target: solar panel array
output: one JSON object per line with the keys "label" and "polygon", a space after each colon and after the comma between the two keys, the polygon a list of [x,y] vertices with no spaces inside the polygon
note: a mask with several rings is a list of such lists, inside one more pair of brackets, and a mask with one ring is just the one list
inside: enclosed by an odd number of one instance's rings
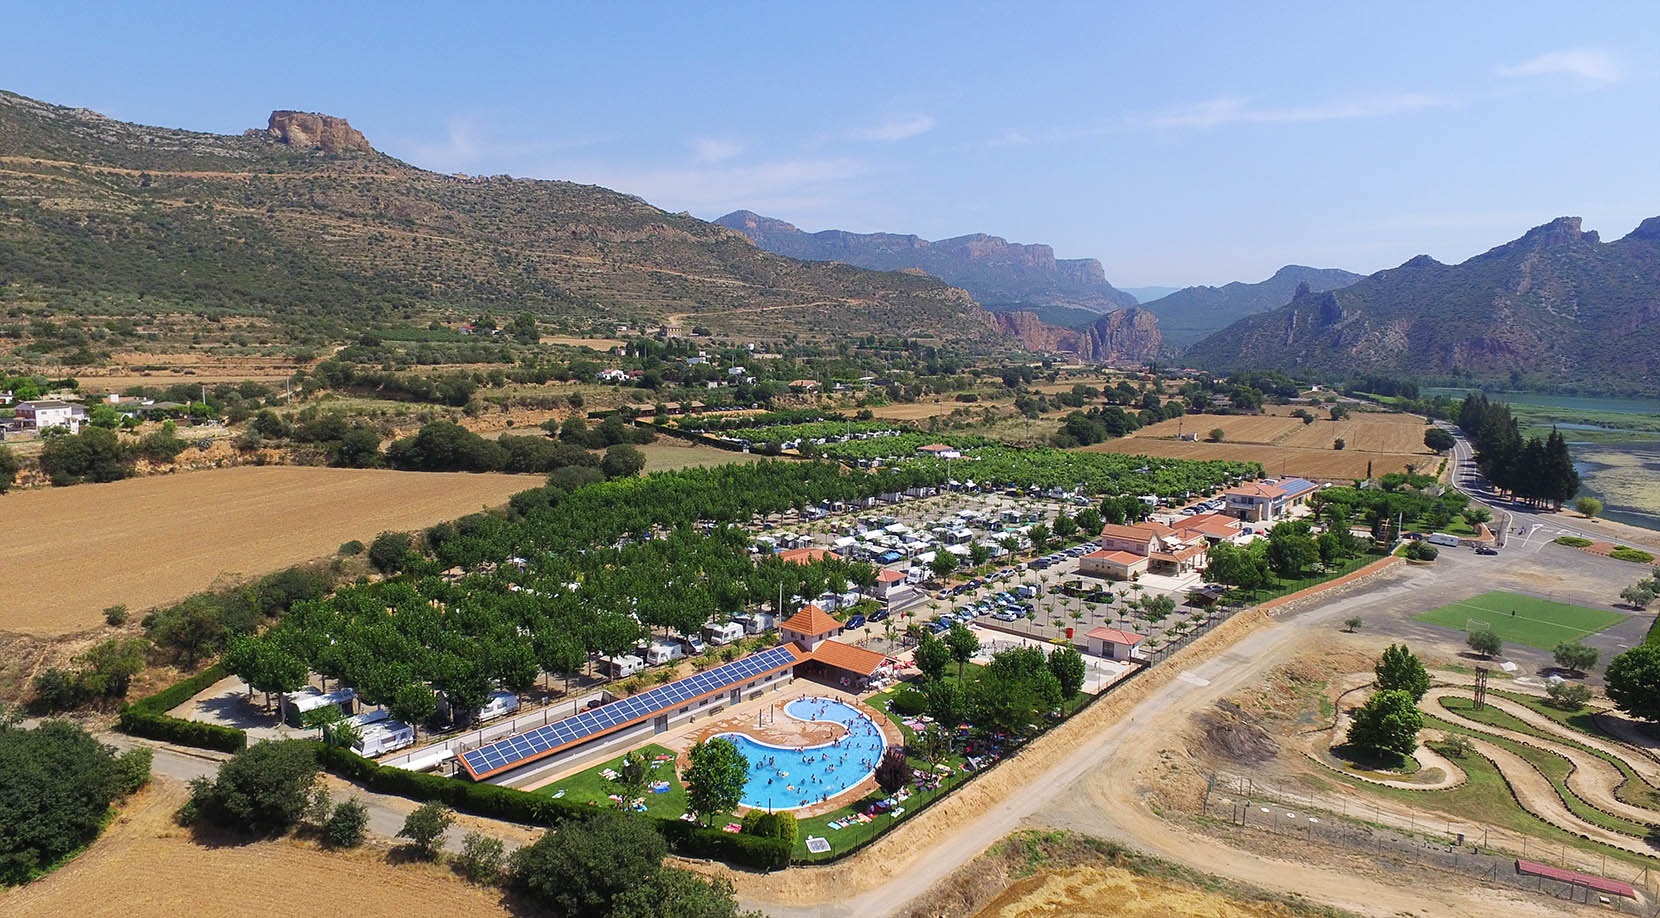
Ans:
{"label": "solar panel array", "polygon": [[499,740],[463,754],[461,759],[475,776],[504,769],[557,748],[593,737],[619,725],[639,720],[676,707],[695,698],[743,683],[761,674],[795,662],[796,656],[789,644],[766,650],[687,678],[672,682],[519,735]]}

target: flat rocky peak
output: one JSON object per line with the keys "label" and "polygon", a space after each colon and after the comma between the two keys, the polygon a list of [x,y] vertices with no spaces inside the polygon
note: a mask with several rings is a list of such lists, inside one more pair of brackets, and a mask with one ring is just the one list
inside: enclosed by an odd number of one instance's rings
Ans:
{"label": "flat rocky peak", "polygon": [[362,133],[351,127],[346,119],[324,114],[276,109],[269,118],[267,131],[272,138],[283,144],[300,149],[318,149],[330,154],[350,151],[373,152],[372,147]]}

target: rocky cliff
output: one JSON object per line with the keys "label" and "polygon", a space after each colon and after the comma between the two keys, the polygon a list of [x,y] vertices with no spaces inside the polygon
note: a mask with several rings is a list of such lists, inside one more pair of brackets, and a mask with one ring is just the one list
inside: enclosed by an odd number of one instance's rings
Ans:
{"label": "rocky cliff", "polygon": [[810,261],[833,261],[879,270],[918,269],[969,292],[981,305],[998,312],[1049,306],[1072,306],[1100,313],[1136,305],[1136,299],[1108,284],[1102,264],[1096,259],[1057,259],[1050,245],[1013,243],[996,235],[974,234],[932,241],[914,235],[884,233],[860,234],[837,230],[807,233],[787,222],[746,211],[735,211],[714,221],[742,233],[766,251]]}
{"label": "rocky cliff", "polygon": [[272,138],[288,146],[301,149],[317,149],[330,154],[345,152],[375,152],[364,135],[350,126],[346,119],[322,114],[282,110],[272,111],[269,118],[267,131]]}
{"label": "rocky cliff", "polygon": [[1067,329],[1045,323],[1031,311],[1013,311],[996,314],[998,329],[1005,335],[1015,339],[1026,349],[1039,352],[1072,354],[1087,362],[1122,365],[1140,364],[1157,358],[1164,346],[1157,317],[1144,309],[1133,307],[1114,311],[1084,329]]}

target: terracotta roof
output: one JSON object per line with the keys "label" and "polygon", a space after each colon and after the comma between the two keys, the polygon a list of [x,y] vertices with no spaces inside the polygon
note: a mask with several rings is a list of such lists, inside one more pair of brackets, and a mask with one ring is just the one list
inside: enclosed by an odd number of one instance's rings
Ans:
{"label": "terracotta roof", "polygon": [[832,640],[827,640],[820,643],[810,654],[810,658],[825,665],[866,676],[873,674],[887,658],[883,654]]}
{"label": "terracotta roof", "polygon": [[1085,555],[1082,557],[1104,559],[1126,566],[1145,560],[1146,556],[1124,551],[1117,551],[1099,550]]}
{"label": "terracotta roof", "polygon": [[1192,517],[1180,522],[1178,531],[1183,534],[1195,532],[1214,537],[1223,538],[1238,534],[1241,528],[1237,520],[1220,514],[1204,514]]}
{"label": "terracotta roof", "polygon": [[842,627],[841,623],[814,604],[808,604],[782,624],[780,628],[816,637],[836,630]]}
{"label": "terracotta roof", "polygon": [[804,564],[822,560],[839,560],[841,555],[827,549],[807,547],[786,551],[779,554],[779,558],[786,562]]}
{"label": "terracotta roof", "polygon": [[1103,537],[1145,542],[1151,540],[1155,533],[1149,530],[1134,526],[1108,523],[1104,525],[1101,533]]}
{"label": "terracotta roof", "polygon": [[1117,644],[1133,646],[1142,642],[1145,638],[1141,635],[1116,629],[1098,627],[1086,633],[1086,637],[1102,640]]}
{"label": "terracotta roof", "polygon": [[883,569],[877,573],[877,580],[880,582],[896,582],[906,580],[907,576],[905,572],[891,569]]}
{"label": "terracotta roof", "polygon": [[1225,490],[1224,495],[1265,498],[1286,497],[1286,491],[1279,487],[1258,481],[1254,481]]}
{"label": "terracotta roof", "polygon": [[1199,544],[1185,547],[1175,552],[1157,551],[1151,553],[1152,558],[1168,561],[1185,561],[1205,552],[1208,546],[1205,542]]}

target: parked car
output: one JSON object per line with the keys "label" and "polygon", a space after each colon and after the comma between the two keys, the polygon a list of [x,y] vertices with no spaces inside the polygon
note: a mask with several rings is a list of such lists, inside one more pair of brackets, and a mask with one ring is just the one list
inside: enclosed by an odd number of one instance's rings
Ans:
{"label": "parked car", "polygon": [[1480,546],[1476,548],[1476,554],[1490,556],[1498,555],[1499,551],[1493,547],[1487,546]]}
{"label": "parked car", "polygon": [[870,615],[868,620],[873,623],[882,621],[888,618],[890,614],[889,609],[883,608],[877,610]]}
{"label": "parked car", "polygon": [[851,628],[859,628],[865,626],[867,619],[863,614],[855,614],[846,622],[846,627]]}

